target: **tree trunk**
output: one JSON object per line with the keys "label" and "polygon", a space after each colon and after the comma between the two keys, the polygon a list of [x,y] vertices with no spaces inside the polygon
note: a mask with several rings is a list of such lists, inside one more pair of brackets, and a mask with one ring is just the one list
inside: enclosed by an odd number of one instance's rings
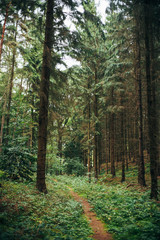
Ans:
{"label": "tree trunk", "polygon": [[157,164],[158,156],[157,135],[157,123],[155,93],[155,83],[153,65],[153,41],[152,22],[151,18],[152,14],[151,12],[152,6],[150,1],[149,0],[145,0],[144,10],[145,18],[145,50],[146,56],[145,54],[146,62],[146,72],[147,92],[147,98],[148,118],[149,142],[150,165],[151,181],[151,193],[150,197],[156,199],[158,198],[158,194],[157,173]]}
{"label": "tree trunk", "polygon": [[139,123],[139,147],[138,172],[138,182],[141,186],[145,186],[146,185],[145,180],[145,170],[144,165],[143,146],[143,128],[142,109],[142,92],[141,67],[141,58],[140,39],[140,27],[139,12],[137,13],[136,11],[135,15],[136,27],[135,37],[136,41],[135,58],[135,75],[138,92],[138,101],[139,119],[138,117]]}
{"label": "tree trunk", "polygon": [[[30,148],[32,149],[33,148],[33,144],[34,132],[34,125],[33,127],[34,123],[34,114],[33,107],[31,107],[31,115],[32,123],[30,127]],[[34,107],[34,93],[32,96],[32,104]]]}
{"label": "tree trunk", "polygon": [[[97,181],[98,177],[98,100],[97,91],[95,90],[94,102],[94,106],[95,122],[95,126],[94,141],[94,170],[95,178]],[[96,88],[97,80],[97,72],[95,68],[95,86]]]}
{"label": "tree trunk", "polygon": [[5,120],[5,113],[6,109],[7,97],[5,93],[4,97],[4,101],[2,113],[1,124],[0,140],[0,154],[2,152],[2,148],[3,138],[3,132]]}
{"label": "tree trunk", "polygon": [[[106,122],[105,127],[106,125],[105,132],[105,139],[106,153],[106,174],[108,174],[108,169],[109,155],[109,144],[108,133],[107,135],[108,131],[108,120],[107,115],[106,113],[105,124]],[[107,142],[108,139],[108,144]]]}
{"label": "tree trunk", "polygon": [[[129,147],[127,134],[128,134],[126,126],[127,125],[125,120],[124,122],[124,152],[126,167],[126,171],[128,171],[128,167],[129,163],[128,160],[129,162]],[[126,118],[126,113],[124,119],[126,120],[127,116]]]}
{"label": "tree trunk", "polygon": [[[9,85],[8,103],[7,111],[6,124],[7,125],[6,128],[6,134],[7,136],[9,135],[9,131],[10,115],[10,110],[12,98],[13,83],[14,75],[15,60],[16,56],[16,47],[14,47],[13,51],[12,62],[11,75]],[[17,31],[18,23],[18,19],[16,22],[16,30],[14,38],[15,43],[16,42],[17,36]]]}
{"label": "tree trunk", "polygon": [[[5,98],[3,108],[1,123],[1,127],[0,138],[0,153],[2,152],[2,148],[3,136],[3,132],[5,120],[5,114],[7,102],[7,95],[5,95]],[[6,23],[8,16],[8,11],[11,3],[10,1],[6,8],[6,13],[4,22],[3,26],[1,39],[0,44],[0,61],[1,63],[2,48],[3,47],[4,35],[6,27]]]}
{"label": "tree trunk", "polygon": [[4,22],[3,26],[1,39],[0,46],[0,62],[1,62],[2,48],[3,47],[4,35],[6,27],[6,23],[8,16],[8,11],[11,4],[11,1],[10,1],[6,8],[6,13]]}
{"label": "tree trunk", "polygon": [[53,0],[48,0],[47,5],[46,23],[45,30],[45,38],[43,54],[43,58],[42,71],[40,89],[40,100],[39,121],[38,142],[38,149],[37,170],[37,183],[36,185],[39,191],[46,193],[47,193],[47,190],[45,180],[45,164],[46,158],[47,136],[48,115],[49,95],[49,85],[51,66],[51,52],[53,41]]}
{"label": "tree trunk", "polygon": [[60,170],[59,174],[62,175],[62,169],[61,171],[62,163],[62,123],[61,125],[60,121],[58,121],[58,155],[60,159]]}
{"label": "tree trunk", "polygon": [[[125,180],[125,164],[124,149],[124,116],[123,109],[120,115],[121,123],[120,132],[121,130],[121,141],[120,145],[121,149],[120,152],[121,156],[122,168],[122,175],[121,182],[124,182]],[[121,99],[121,106],[123,106],[122,100],[122,96]]]}
{"label": "tree trunk", "polygon": [[[110,118],[110,129],[111,133],[110,138],[110,145],[111,149],[110,151],[111,157],[110,161],[111,159],[111,171],[112,177],[115,177],[116,173],[115,175],[115,160],[114,145],[115,141],[114,134],[115,136],[114,132],[114,128],[115,128],[114,124],[115,118],[114,119],[114,114],[112,111]],[[113,107],[113,91],[114,91],[112,87],[111,92],[111,103]]]}
{"label": "tree trunk", "polygon": [[102,142],[101,144],[102,134],[101,127],[98,123],[98,133],[99,131],[98,136],[98,176],[100,174],[101,168],[101,164],[103,163],[102,160]]}
{"label": "tree trunk", "polygon": [[91,165],[90,150],[90,117],[91,113],[90,106],[90,102],[89,100],[88,111],[88,173],[89,183],[91,183]]}

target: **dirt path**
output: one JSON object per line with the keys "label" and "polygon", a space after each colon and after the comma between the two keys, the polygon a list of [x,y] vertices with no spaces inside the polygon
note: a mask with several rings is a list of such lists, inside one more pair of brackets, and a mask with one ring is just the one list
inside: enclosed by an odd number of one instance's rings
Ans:
{"label": "dirt path", "polygon": [[68,187],[70,190],[71,195],[72,195],[75,200],[81,203],[84,211],[84,213],[87,217],[89,221],[89,223],[94,233],[91,237],[96,240],[113,240],[111,234],[107,233],[105,230],[104,224],[99,220],[97,218],[95,213],[91,211],[92,207],[91,206],[88,202],[88,201],[81,197],[70,188]]}

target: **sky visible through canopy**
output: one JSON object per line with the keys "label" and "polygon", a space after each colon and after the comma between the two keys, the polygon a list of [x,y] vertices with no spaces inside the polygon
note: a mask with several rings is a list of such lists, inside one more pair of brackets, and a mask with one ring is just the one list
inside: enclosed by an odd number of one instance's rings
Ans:
{"label": "sky visible through canopy", "polygon": [[107,0],[95,0],[95,1],[97,8],[98,12],[102,17],[103,23],[105,20],[105,15],[106,17],[105,11],[106,9],[109,5],[109,1]]}
{"label": "sky visible through canopy", "polygon": [[[106,15],[105,13],[106,9],[109,5],[109,0],[95,0],[95,3],[97,7],[97,11],[99,15],[101,15],[103,23],[105,20]],[[79,64],[76,60],[71,58],[72,57],[66,56],[64,59],[64,60],[68,67],[70,67],[74,65],[78,65]],[[74,30],[74,27],[71,21],[71,19],[67,18],[66,25],[71,29],[73,28]],[[62,70],[64,70],[66,67],[62,65],[61,66],[57,66]]]}

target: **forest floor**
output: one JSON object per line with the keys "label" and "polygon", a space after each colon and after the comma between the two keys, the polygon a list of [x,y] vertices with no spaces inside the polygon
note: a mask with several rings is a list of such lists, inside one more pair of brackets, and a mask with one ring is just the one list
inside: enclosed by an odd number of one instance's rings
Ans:
{"label": "forest floor", "polygon": [[69,187],[70,193],[73,198],[77,201],[81,203],[85,216],[86,216],[93,231],[93,235],[91,237],[96,240],[113,240],[112,236],[106,231],[104,223],[98,219],[95,212],[93,212],[93,207],[89,204],[87,200],[81,197],[76,193],[74,192],[72,188]]}
{"label": "forest floor", "polygon": [[5,240],[94,240],[92,239],[106,240],[160,240],[160,205],[158,201],[150,200],[150,185],[149,168],[146,168],[146,177],[147,187],[140,187],[137,183],[137,168],[133,165],[126,173],[126,181],[121,184],[121,172],[117,172],[115,179],[109,174],[102,173],[99,177],[98,182],[95,182],[93,177],[91,183],[88,182],[88,178],[84,176],[80,177],[63,175],[57,176],[48,175],[46,179],[47,184],[48,194],[39,193],[35,186],[35,181],[31,182],[21,182],[2,179],[0,187],[0,239]]}
{"label": "forest floor", "polygon": [[[93,210],[93,208],[86,199],[83,198],[76,193],[74,192],[72,188],[67,186],[67,187],[70,191],[70,195],[78,202],[81,204],[84,212],[84,214],[86,217],[93,232],[93,233],[90,237],[94,239],[95,240],[113,240],[113,239],[110,233],[108,233],[103,222],[98,219],[96,214]],[[58,180],[54,179],[55,182],[58,182],[56,181]]]}

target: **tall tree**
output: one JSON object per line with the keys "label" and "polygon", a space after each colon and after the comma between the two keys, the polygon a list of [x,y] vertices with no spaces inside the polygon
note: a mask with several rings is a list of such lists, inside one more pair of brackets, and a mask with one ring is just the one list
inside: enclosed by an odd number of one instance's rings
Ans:
{"label": "tall tree", "polygon": [[146,185],[145,180],[145,170],[144,166],[143,143],[143,122],[142,95],[142,78],[141,71],[142,73],[141,58],[141,45],[140,47],[141,41],[141,35],[140,37],[141,29],[141,18],[140,20],[141,12],[141,6],[138,4],[136,4],[135,18],[135,23],[136,21],[135,28],[136,26],[135,33],[135,77],[138,91],[137,92],[138,98],[138,102],[139,120],[139,150],[138,169],[138,182],[141,186],[145,186]]}
{"label": "tall tree", "polygon": [[[91,181],[91,139],[89,138],[91,138],[90,134],[91,136],[91,105],[90,100],[91,102],[90,98],[90,94],[89,93],[88,100],[88,159],[87,164],[88,162],[88,170],[89,184]],[[90,92],[90,80],[88,77],[88,89]]]}
{"label": "tall tree", "polygon": [[[120,146],[121,148],[120,152],[121,156],[122,166],[122,175],[121,182],[124,182],[125,180],[125,163],[124,148],[124,114],[123,109],[120,115],[121,121],[120,119],[121,123],[120,125],[121,129],[120,131],[121,133],[121,139],[120,137],[121,142]],[[123,106],[122,95],[121,97],[121,106]]]}
{"label": "tall tree", "polygon": [[[9,131],[10,115],[10,111],[12,99],[13,84],[14,76],[15,65],[16,53],[16,46],[13,46],[13,54],[12,58],[11,73],[9,84],[8,102],[7,111],[7,115],[6,119],[7,125],[6,134],[9,135]],[[16,45],[17,36],[18,20],[16,20],[16,26],[14,38],[15,44]]]}
{"label": "tall tree", "polygon": [[11,1],[7,4],[6,9],[5,18],[3,26],[2,34],[0,44],[0,63],[1,61],[2,49],[4,40],[4,36],[6,27],[6,23],[7,21],[9,8],[11,4]]}
{"label": "tall tree", "polygon": [[48,0],[47,3],[46,23],[45,30],[45,37],[43,55],[42,73],[41,77],[40,94],[40,103],[39,118],[39,122],[38,143],[38,149],[37,170],[37,186],[38,190],[42,192],[47,193],[47,190],[45,180],[45,165],[46,157],[47,135],[48,114],[49,92],[49,85],[51,69],[51,52],[53,44],[53,11],[54,1],[52,0]]}
{"label": "tall tree", "polygon": [[[110,125],[111,129],[110,132],[111,130],[110,141],[110,151],[111,157],[110,155],[111,163],[111,171],[112,177],[115,177],[116,173],[115,168],[115,113],[112,111],[110,114]],[[113,108],[114,106],[114,89],[112,86],[111,91],[111,104]]]}
{"label": "tall tree", "polygon": [[156,4],[157,9],[159,6],[153,1],[149,0],[145,0],[144,3],[144,10],[145,32],[145,49],[146,71],[147,93],[148,120],[149,138],[149,146],[150,162],[151,184],[151,198],[153,198],[157,199],[158,197],[158,193],[157,172],[158,150],[157,129],[158,131],[157,124],[156,103],[155,82],[154,61],[154,43],[153,39],[154,35],[153,28],[153,17],[155,7],[154,4]]}

